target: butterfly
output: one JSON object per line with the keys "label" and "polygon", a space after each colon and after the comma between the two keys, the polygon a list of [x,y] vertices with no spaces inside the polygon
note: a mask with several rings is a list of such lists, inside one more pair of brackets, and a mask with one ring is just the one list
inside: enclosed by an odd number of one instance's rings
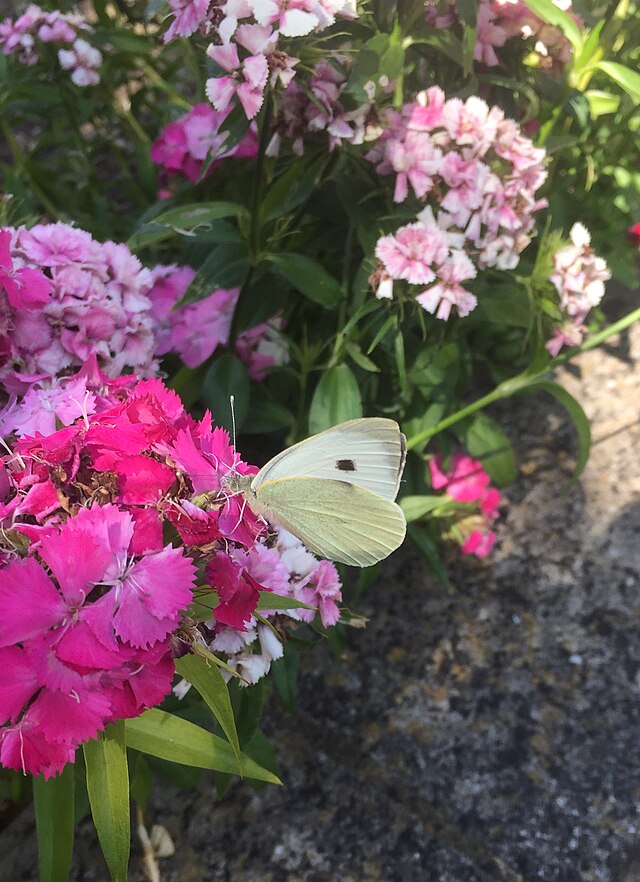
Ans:
{"label": "butterfly", "polygon": [[230,491],[242,493],[254,514],[284,528],[299,538],[311,551],[324,558],[358,567],[370,566],[385,558],[402,543],[406,532],[406,522],[402,511],[395,501],[406,458],[406,440],[395,421],[384,418],[361,418],[342,423],[294,445],[275,456],[255,476],[228,475],[227,486]]}

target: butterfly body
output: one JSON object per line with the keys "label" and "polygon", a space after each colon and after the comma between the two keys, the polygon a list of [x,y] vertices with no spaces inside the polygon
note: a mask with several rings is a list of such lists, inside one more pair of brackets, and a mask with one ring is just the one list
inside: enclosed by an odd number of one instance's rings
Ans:
{"label": "butterfly body", "polygon": [[290,447],[272,459],[254,476],[230,476],[226,486],[233,492],[241,492],[254,513],[294,534],[312,551],[322,557],[354,566],[369,566],[386,557],[402,543],[406,530],[406,523],[401,509],[395,502],[406,455],[405,439],[394,421],[381,418],[363,418],[338,425]]}

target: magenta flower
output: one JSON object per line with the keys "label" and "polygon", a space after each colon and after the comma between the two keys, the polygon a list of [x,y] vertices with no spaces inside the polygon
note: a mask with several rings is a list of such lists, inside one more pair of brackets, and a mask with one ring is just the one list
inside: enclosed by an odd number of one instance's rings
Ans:
{"label": "magenta flower", "polygon": [[4,288],[10,305],[16,310],[25,309],[35,309],[45,304],[49,301],[53,286],[40,270],[27,267],[14,269],[11,253],[11,246],[12,236],[10,230],[0,230],[0,289]]}

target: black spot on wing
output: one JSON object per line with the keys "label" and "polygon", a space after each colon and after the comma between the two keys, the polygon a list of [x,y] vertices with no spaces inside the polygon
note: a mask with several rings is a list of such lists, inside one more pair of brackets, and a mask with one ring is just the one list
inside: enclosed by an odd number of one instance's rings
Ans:
{"label": "black spot on wing", "polygon": [[356,472],[356,465],[352,459],[340,459],[336,461],[336,469],[340,471],[347,472]]}

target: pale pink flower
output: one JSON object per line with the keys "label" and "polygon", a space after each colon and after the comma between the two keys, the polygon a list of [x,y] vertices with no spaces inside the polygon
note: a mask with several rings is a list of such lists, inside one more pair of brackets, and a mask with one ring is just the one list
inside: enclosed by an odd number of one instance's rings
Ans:
{"label": "pale pink flower", "polygon": [[206,21],[211,0],[167,0],[169,6],[174,15],[171,25],[164,35],[164,41],[168,42],[176,37],[183,36],[189,36],[195,32],[202,23]]}
{"label": "pale pink flower", "polygon": [[211,77],[206,82],[206,94],[217,111],[225,111],[236,94],[249,120],[256,116],[263,102],[264,91],[269,73],[267,60],[264,55],[250,56],[240,62],[235,44],[230,44],[219,46],[211,44],[206,53],[232,76]]}

